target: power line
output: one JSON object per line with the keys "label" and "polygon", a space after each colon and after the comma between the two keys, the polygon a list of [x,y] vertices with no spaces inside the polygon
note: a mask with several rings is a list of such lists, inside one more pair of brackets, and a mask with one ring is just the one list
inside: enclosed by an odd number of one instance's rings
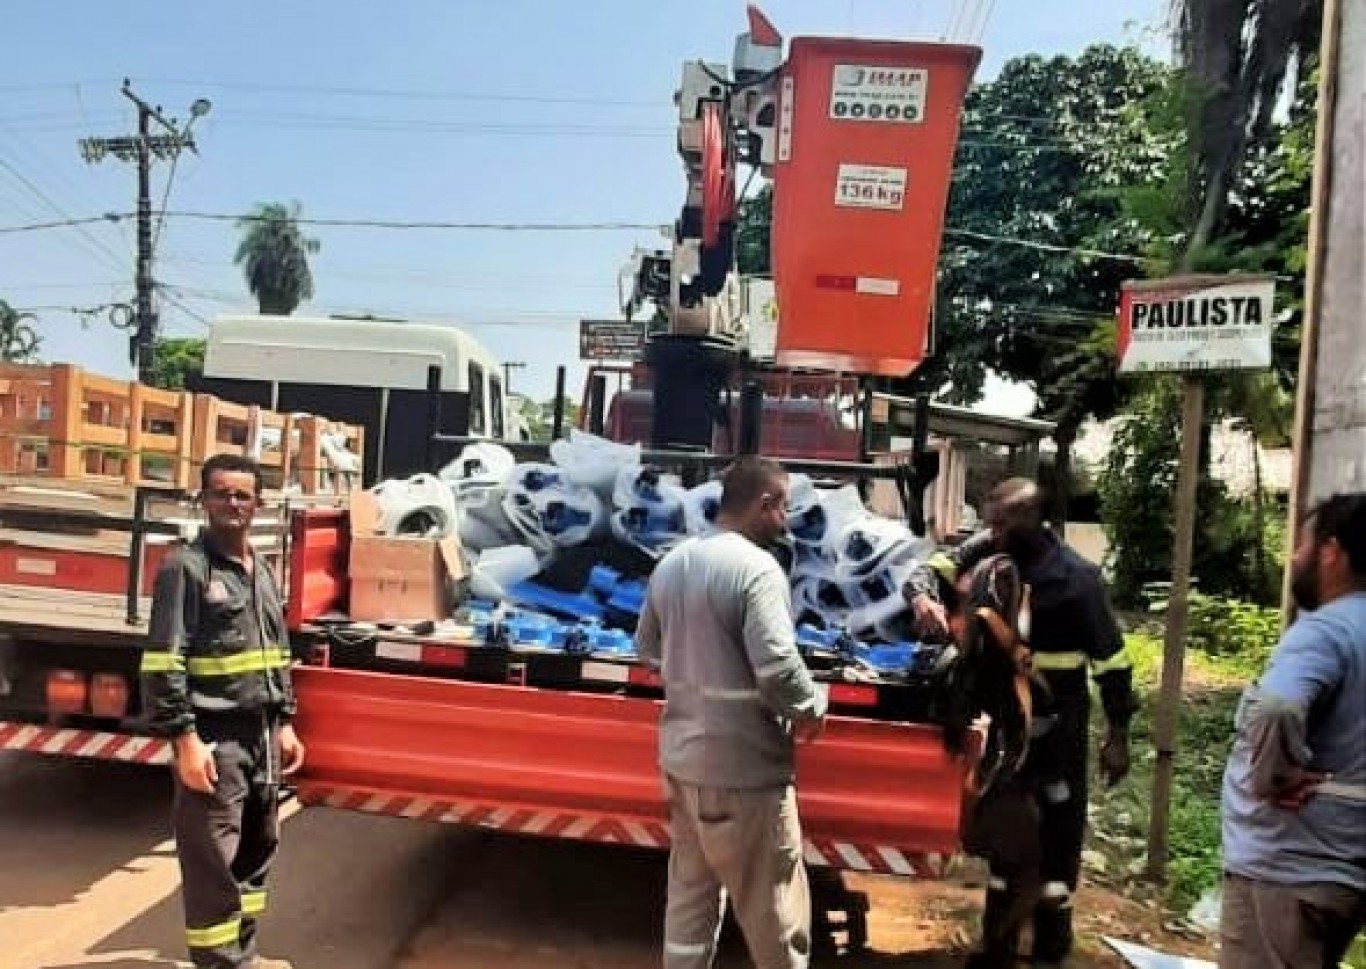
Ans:
{"label": "power line", "polygon": [[96,253],[117,268],[122,268],[122,260],[100,240],[85,230],[83,226],[97,220],[74,220],[38,186],[7,160],[0,156],[0,165],[30,193],[68,225],[75,227],[88,246],[88,252]]}
{"label": "power line", "polygon": [[[300,217],[292,220],[297,224],[316,226],[413,230],[422,229],[467,230],[471,231],[544,232],[628,231],[658,230],[664,227],[662,223],[616,222],[467,222],[445,221],[412,221],[376,219],[327,218]],[[167,211],[166,217],[213,221],[245,222],[271,221],[272,216],[252,214],[243,215],[190,211]]]}
{"label": "power line", "polygon": [[1110,252],[1083,247],[1044,243],[1025,239],[1005,237],[965,229],[945,228],[944,235],[949,236],[996,244],[1019,246],[1038,250],[1064,254],[1070,254],[1122,261],[1138,264],[1154,263],[1161,261],[1152,258],[1130,254]]}
{"label": "power line", "polygon": [[504,102],[510,103],[624,107],[657,109],[661,102],[657,100],[632,100],[591,96],[571,96],[471,91],[449,91],[304,85],[278,85],[248,82],[199,81],[181,79],[147,78],[145,82],[159,85],[186,86],[210,89],[249,91],[260,93],[292,93],[344,97],[363,97],[428,101]]}
{"label": "power line", "polygon": [[[430,230],[528,232],[644,231],[661,229],[660,223],[594,222],[573,222],[551,223],[408,221],[383,219],[301,218],[295,220],[299,225],[407,230]],[[1118,253],[1086,247],[1047,243],[949,227],[943,231],[946,236],[996,244],[1020,246],[1037,250],[1144,264],[1161,261],[1150,257],[1127,253]],[[0,234],[31,231],[133,217],[131,213],[110,213],[104,216],[18,226],[0,227]],[[269,220],[269,216],[183,211],[166,211],[165,217],[230,222]]]}
{"label": "power line", "polygon": [[110,213],[105,215],[76,218],[68,218],[56,221],[32,223],[14,226],[0,226],[0,234],[7,234],[39,231],[51,229],[77,227],[109,221],[113,223],[132,216],[128,213]]}

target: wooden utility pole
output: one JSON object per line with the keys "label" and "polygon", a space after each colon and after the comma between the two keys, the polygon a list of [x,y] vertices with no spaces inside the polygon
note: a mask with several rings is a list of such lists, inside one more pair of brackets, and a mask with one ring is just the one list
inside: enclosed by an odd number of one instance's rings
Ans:
{"label": "wooden utility pole", "polygon": [[1197,376],[1183,378],[1182,435],[1175,500],[1175,528],[1172,564],[1172,580],[1165,628],[1162,675],[1154,729],[1155,761],[1147,854],[1147,875],[1155,880],[1165,880],[1168,846],[1170,802],[1174,771],[1180,700],[1183,691],[1185,644],[1188,620],[1188,600],[1204,412],[1204,378]]}

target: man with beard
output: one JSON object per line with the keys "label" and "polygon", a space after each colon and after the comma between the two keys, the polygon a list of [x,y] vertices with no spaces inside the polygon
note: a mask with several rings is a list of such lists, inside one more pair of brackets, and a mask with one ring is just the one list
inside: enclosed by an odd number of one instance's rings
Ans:
{"label": "man with beard", "polygon": [[761,969],[806,969],[809,963],[811,910],[795,793],[795,741],[816,738],[828,704],[798,654],[787,577],[768,549],[787,531],[788,475],[780,465],[762,458],[743,457],[725,471],[716,531],[678,546],[663,559],[652,576],[636,636],[640,657],[660,667],[666,698],[659,731],[659,757],[669,800],[671,849],[669,862],[663,962],[666,969],[706,969],[712,965],[726,899],[730,900],[754,962]]}
{"label": "man with beard", "polygon": [[1235,743],[1225,772],[1222,796],[1222,828],[1224,867],[1220,965],[1224,969],[1330,969],[1337,966],[1356,933],[1366,925],[1366,492],[1330,497],[1307,515],[1291,562],[1293,595],[1304,614],[1284,633],[1259,681],[1245,692],[1237,714]]}
{"label": "man with beard", "polygon": [[[1132,686],[1132,668],[1099,571],[1043,525],[1041,492],[1033,481],[1016,477],[999,484],[988,496],[985,516],[987,529],[914,571],[903,592],[924,634],[945,630],[948,618],[937,592],[941,580],[949,583],[993,554],[1005,553],[1014,561],[1029,591],[1030,620],[1025,634],[1032,654],[1032,667],[1053,701],[1053,724],[1030,742],[1029,760],[1035,775],[1046,762],[1048,779],[1038,785],[1037,829],[1018,831],[1020,845],[1037,841],[1049,847],[1040,862],[1039,901],[1033,912],[1033,966],[1060,966],[1073,949],[1072,902],[1079,878],[1088,802],[1088,726],[1091,702],[1087,671],[1096,679],[1108,727],[1100,752],[1100,774],[1109,786],[1118,783],[1129,771],[1129,724],[1137,705]],[[986,923],[1008,921],[1000,914],[1015,911],[1027,886],[1001,873],[995,873],[987,895]],[[1015,958],[1013,940],[1001,940],[977,965],[1012,965]],[[996,852],[1009,853],[1012,845],[995,845]],[[1011,837],[1003,828],[992,837]],[[1032,824],[1023,814],[1017,823]]]}

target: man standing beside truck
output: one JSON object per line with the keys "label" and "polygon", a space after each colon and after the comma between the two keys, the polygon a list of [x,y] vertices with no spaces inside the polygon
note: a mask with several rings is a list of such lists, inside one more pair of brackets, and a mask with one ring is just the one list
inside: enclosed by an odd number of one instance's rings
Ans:
{"label": "man standing beside truck", "polygon": [[1283,635],[1259,681],[1246,691],[1237,712],[1235,742],[1225,773],[1222,794],[1223,899],[1219,965],[1225,969],[1326,969],[1338,966],[1353,938],[1366,924],[1366,492],[1330,497],[1307,515],[1290,565],[1295,602],[1305,611]]}
{"label": "man standing beside truck", "polygon": [[[1051,727],[1031,741],[1030,759],[1047,761],[1057,775],[1038,790],[1039,831],[1020,834],[1023,842],[1037,837],[1048,849],[1041,858],[1041,899],[1033,914],[1033,965],[1043,967],[1062,965],[1073,947],[1072,904],[1079,877],[1088,802],[1088,727],[1091,704],[1087,669],[1097,682],[1108,728],[1100,752],[1100,775],[1110,785],[1118,783],[1129,771],[1129,723],[1138,705],[1132,687],[1132,667],[1099,570],[1078,555],[1043,524],[1041,493],[1036,483],[1018,477],[999,484],[987,497],[986,529],[947,554],[936,556],[914,572],[903,592],[922,628],[947,628],[946,615],[936,595],[937,573],[949,581],[994,553],[1009,554],[1030,590],[1030,619],[1027,632],[1033,665],[1050,693],[1055,715]],[[994,878],[987,895],[985,922],[1014,909],[1019,888],[1006,878]]]}
{"label": "man standing beside truck", "polygon": [[305,751],[290,723],[295,707],[288,669],[290,657],[280,591],[267,563],[250,547],[249,530],[261,500],[261,472],[256,462],[242,456],[216,455],[201,468],[201,500],[209,524],[199,536],[167,557],[156,577],[148,638],[141,664],[143,693],[153,729],[172,739],[174,747],[174,829],[180,866],[188,948],[197,969],[290,969],[288,963],[257,955],[257,921],[266,908],[268,875],[278,847],[278,797],[281,778],[302,766]]}
{"label": "man standing beside truck", "polygon": [[636,636],[640,657],[660,667],[666,700],[660,726],[660,760],[669,799],[671,847],[663,963],[666,969],[708,969],[713,962],[726,896],[730,898],[752,957],[758,969],[805,969],[810,959],[810,903],[795,792],[795,740],[815,739],[823,723],[827,698],[813,681],[798,652],[787,578],[768,548],[787,530],[788,476],[780,464],[746,456],[725,471],[716,532],[684,543],[664,558],[652,576]]}

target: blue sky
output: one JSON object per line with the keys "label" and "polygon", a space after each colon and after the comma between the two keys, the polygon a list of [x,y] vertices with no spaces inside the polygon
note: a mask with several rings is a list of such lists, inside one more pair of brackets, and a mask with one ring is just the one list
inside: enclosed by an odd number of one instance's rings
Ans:
{"label": "blue sky", "polygon": [[[183,157],[171,188],[170,209],[238,214],[260,201],[299,200],[307,217],[443,221],[669,223],[681,205],[683,181],[674,141],[672,96],[684,59],[729,60],[735,34],[744,29],[744,4],[727,0],[499,0],[393,0],[385,4],[335,0],[218,3],[7,0],[6,55],[0,74],[0,227],[133,209],[135,170],[113,159],[87,166],[76,148],[80,136],[129,133],[137,118],[118,88],[126,75],[145,98],[182,117],[194,97],[211,98],[214,110],[195,126],[201,155]],[[616,272],[634,247],[662,242],[648,230],[560,234],[318,228],[322,248],[313,265],[318,297],[300,313],[362,312],[465,324],[502,359],[526,362],[513,388],[550,397],[556,363],[577,364],[577,319],[616,315]],[[990,15],[979,35],[985,58],[977,78],[991,78],[1004,60],[1023,53],[1075,53],[1091,42],[1139,41],[1162,54],[1163,0],[770,0],[760,5],[786,37],[810,34],[939,39],[973,10]],[[133,227],[127,223],[0,235],[0,296],[18,307],[38,307],[44,359],[70,361],[111,376],[127,376],[126,338],[99,314],[88,321],[60,307],[87,307],[131,299]],[[216,314],[255,310],[232,258],[238,234],[232,223],[168,219],[158,239],[156,277],[180,305],[161,302],[163,328],[171,335],[199,335]],[[169,169],[164,163],[153,171],[154,205],[159,203]]]}

